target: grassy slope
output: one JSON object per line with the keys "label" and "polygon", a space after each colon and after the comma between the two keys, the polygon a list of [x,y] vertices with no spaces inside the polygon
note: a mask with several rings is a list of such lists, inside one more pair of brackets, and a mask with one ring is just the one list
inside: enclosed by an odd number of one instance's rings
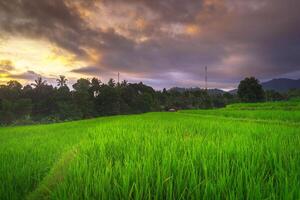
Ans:
{"label": "grassy slope", "polygon": [[244,104],[234,104],[230,105],[223,109],[211,110],[185,110],[179,112],[189,114],[195,114],[209,116],[219,116],[237,119],[244,119],[260,121],[274,123],[283,122],[287,122],[300,123],[300,101],[292,101],[290,102],[284,102],[264,103],[260,103],[252,104],[254,103]]}
{"label": "grassy slope", "polygon": [[[60,124],[7,128],[0,128],[0,199],[21,199],[28,197],[35,199],[47,198],[60,199],[78,198],[83,199],[123,199],[132,198],[136,199],[189,198],[219,199],[228,198],[247,198],[251,199],[270,198],[300,199],[300,150],[299,116],[298,111],[287,111],[282,104],[257,105],[254,111],[247,109],[248,105],[236,105],[223,110],[191,111],[185,111],[177,113],[151,113],[139,115],[111,117]],[[273,109],[262,109],[270,106]],[[292,107],[298,107],[298,102]],[[240,112],[242,106],[244,110]]]}

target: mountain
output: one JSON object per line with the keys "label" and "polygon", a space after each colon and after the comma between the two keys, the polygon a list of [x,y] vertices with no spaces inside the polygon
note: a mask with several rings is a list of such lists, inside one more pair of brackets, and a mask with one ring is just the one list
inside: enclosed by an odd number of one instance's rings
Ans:
{"label": "mountain", "polygon": [[[269,81],[261,83],[262,86],[264,90],[273,90],[279,92],[286,92],[291,89],[300,89],[300,79],[297,80],[284,78],[280,78],[276,79],[273,79]],[[236,89],[229,91],[229,93],[233,94],[237,94],[237,89]]]}
{"label": "mountain", "polygon": [[214,88],[216,89],[208,89],[208,94],[211,95],[223,95],[225,92],[226,94],[226,92],[220,89]]}
{"label": "mountain", "polygon": [[239,89],[234,89],[227,92],[231,94],[233,95],[236,95],[238,90]]}
{"label": "mountain", "polygon": [[280,78],[278,79],[273,79],[269,81],[261,83],[261,86],[262,84],[264,90],[274,90],[280,92],[286,92],[290,89],[294,89],[295,88],[300,89],[300,79],[297,80],[284,78]]}
{"label": "mountain", "polygon": [[[297,80],[284,78],[279,78],[277,79],[273,79],[269,81],[265,82],[262,82],[261,84],[264,90],[273,90],[279,92],[287,92],[288,90],[296,88],[296,89],[300,89],[300,79]],[[169,90],[170,91],[176,91],[182,93],[186,91],[197,91],[201,89],[199,87],[191,88],[186,88],[174,87]],[[218,89],[208,89],[208,93],[211,95],[221,95],[225,93],[225,91]],[[237,94],[237,89],[234,89],[227,92],[234,95]]]}

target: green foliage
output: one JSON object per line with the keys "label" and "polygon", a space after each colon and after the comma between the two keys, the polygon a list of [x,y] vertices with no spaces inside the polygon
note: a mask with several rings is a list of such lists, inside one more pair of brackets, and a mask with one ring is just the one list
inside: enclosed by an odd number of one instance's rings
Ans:
{"label": "green foliage", "polygon": [[108,85],[105,85],[101,87],[99,94],[96,98],[96,104],[98,113],[101,113],[101,115],[113,115],[120,114],[120,100],[119,102],[120,97],[118,91],[114,88],[113,87]]}
{"label": "green foliage", "polygon": [[116,84],[114,80],[110,79],[107,84],[102,83],[99,79],[95,78],[90,80],[81,78],[72,86],[74,90],[70,90],[67,85],[68,79],[61,74],[57,80],[57,87],[48,84],[42,77],[38,77],[31,85],[22,86],[18,81],[10,81],[5,85],[0,85],[0,124],[4,125],[11,124],[17,125],[18,124],[45,123],[67,121],[103,116],[123,114],[131,114],[174,109],[205,109],[215,107],[223,107],[227,104],[234,102],[234,97],[229,95],[210,95],[204,90],[187,90],[184,92],[180,92],[172,90],[156,91],[152,88],[142,83],[129,83],[126,81]]}
{"label": "green foliage", "polygon": [[300,89],[292,89],[288,91],[288,97],[291,98],[296,98],[300,99]]}
{"label": "green foliage", "polygon": [[241,81],[238,87],[238,95],[242,102],[260,102],[264,100],[264,91],[256,78],[252,77],[248,77]]}
{"label": "green foliage", "polygon": [[93,117],[93,95],[90,91],[91,84],[89,80],[87,79],[82,79],[82,78],[78,80],[77,81],[73,86],[74,90],[73,95],[74,102],[80,113],[79,118],[89,118]]}
{"label": "green foliage", "polygon": [[233,105],[221,110],[210,110],[182,111],[175,113],[151,113],[139,115],[108,117],[65,123],[19,127],[0,128],[0,199],[24,199],[28,197],[32,199],[300,199],[300,158],[299,154],[300,140],[299,125],[300,119],[299,111],[287,110],[284,106],[299,108],[299,101],[283,102]]}
{"label": "green foliage", "polygon": [[273,90],[267,90],[266,89],[265,94],[266,101],[278,101],[287,100],[287,96],[278,92],[277,92]]}
{"label": "green foliage", "polygon": [[[128,83],[126,80],[116,84],[114,80],[110,79],[106,85],[96,78],[88,79],[79,78],[73,86],[74,90],[70,90],[68,86],[68,81],[66,77],[62,75],[57,79],[57,87],[53,87],[40,77],[35,80],[33,84],[24,86],[24,88],[18,81],[10,81],[5,85],[0,85],[0,125],[35,123],[46,122],[44,123],[67,121],[91,118],[101,116],[106,116],[124,114],[133,114],[157,111],[166,111],[172,109],[178,110],[187,109],[199,109],[220,108],[233,103],[239,102],[239,98],[235,95],[228,93],[214,93],[206,90],[196,89],[179,89],[174,88],[169,90],[155,91],[153,88],[142,83]],[[256,79],[252,77],[241,81],[239,88],[239,95],[242,100],[249,102],[262,101],[262,94],[261,87]],[[266,91],[266,100],[271,101],[288,100],[286,99],[298,98],[298,90],[290,90],[287,94],[283,94],[273,91]]]}
{"label": "green foliage", "polygon": [[21,99],[11,100],[12,101],[4,99],[0,101],[0,124],[10,124],[16,120],[17,119],[23,119],[29,116],[30,116],[32,107],[31,100],[32,99],[28,99],[22,98]]}

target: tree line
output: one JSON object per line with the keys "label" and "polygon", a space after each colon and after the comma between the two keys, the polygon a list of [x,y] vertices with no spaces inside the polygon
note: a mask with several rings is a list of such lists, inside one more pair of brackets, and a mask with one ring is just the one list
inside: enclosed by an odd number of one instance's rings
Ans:
{"label": "tree line", "polygon": [[98,78],[87,79],[79,78],[70,90],[67,84],[67,80],[65,76],[60,76],[57,80],[57,84],[55,87],[39,77],[31,84],[23,86],[16,80],[9,81],[6,85],[0,85],[0,124],[22,124],[40,122],[44,123],[51,122],[75,120],[103,116],[123,114],[134,114],[147,112],[168,110],[171,108],[179,109],[196,108],[208,108],[224,106],[225,102],[221,102],[219,98],[213,99],[205,90],[180,92],[176,91],[168,91],[165,89],[162,91],[155,91],[153,88],[142,83],[129,83],[125,80],[120,83],[116,83],[112,78],[106,83],[102,83]]}
{"label": "tree line", "polygon": [[[116,83],[112,78],[106,83],[101,82],[98,78],[87,79],[79,78],[70,90],[67,84],[68,81],[65,76],[60,76],[57,80],[57,86],[49,84],[39,76],[32,84],[23,86],[16,80],[9,81],[6,85],[0,85],[0,125],[15,124],[45,123],[85,119],[94,117],[124,114],[135,114],[153,111],[167,111],[171,109],[203,109],[221,107],[231,103],[242,101],[248,101],[247,98],[252,97],[249,102],[260,101],[266,97],[264,92],[261,99],[258,94],[260,90],[254,90],[255,98],[248,94],[248,97],[242,97],[239,92],[237,96],[228,93],[220,94],[211,94],[205,89],[179,91],[174,89],[168,90],[157,91],[141,82],[139,83],[129,83],[125,80],[120,83]],[[244,91],[248,92],[253,90],[241,87],[240,91]],[[252,85],[247,82],[246,85]]]}

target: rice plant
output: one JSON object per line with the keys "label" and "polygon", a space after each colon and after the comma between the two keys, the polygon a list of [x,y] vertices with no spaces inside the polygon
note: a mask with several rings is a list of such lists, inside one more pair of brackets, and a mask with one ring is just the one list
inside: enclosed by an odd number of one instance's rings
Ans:
{"label": "rice plant", "polygon": [[0,199],[182,199],[300,199],[300,123],[299,112],[283,109],[275,103],[272,109],[262,109],[259,103],[256,109],[240,110],[241,105],[220,110],[182,111],[175,113],[151,113],[138,115],[109,117],[58,124],[32,126],[0,128]]}

